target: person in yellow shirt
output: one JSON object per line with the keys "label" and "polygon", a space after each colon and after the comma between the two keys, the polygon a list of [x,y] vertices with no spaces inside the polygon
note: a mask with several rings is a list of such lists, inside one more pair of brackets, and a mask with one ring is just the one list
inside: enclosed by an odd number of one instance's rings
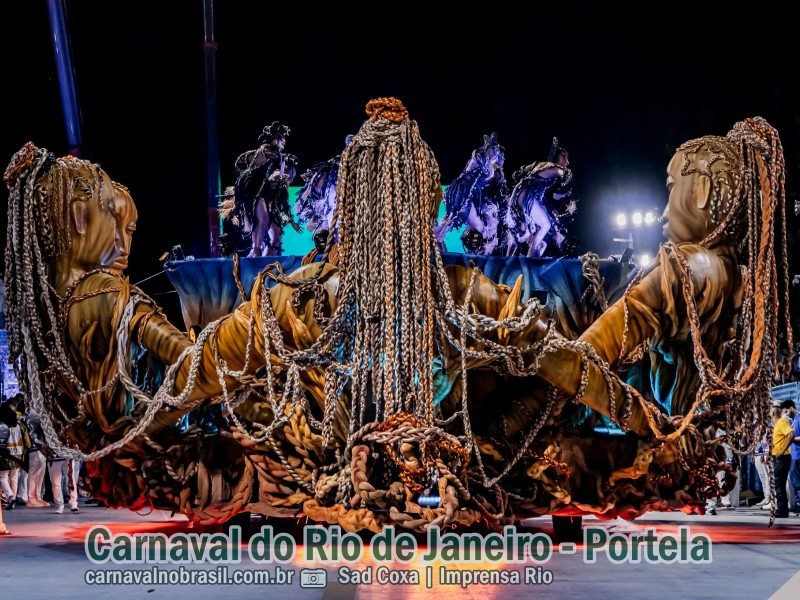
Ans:
{"label": "person in yellow shirt", "polygon": [[796,441],[800,442],[800,437],[796,438],[792,426],[793,419],[797,413],[795,403],[791,400],[785,400],[781,405],[782,416],[776,422],[773,431],[773,450],[775,478],[777,507],[775,518],[784,518],[789,516],[787,492],[786,491],[787,481],[791,467],[791,445]]}

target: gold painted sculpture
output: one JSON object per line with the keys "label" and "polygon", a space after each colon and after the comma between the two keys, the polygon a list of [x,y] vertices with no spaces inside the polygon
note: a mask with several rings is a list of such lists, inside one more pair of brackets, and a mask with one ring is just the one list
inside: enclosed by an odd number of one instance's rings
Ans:
{"label": "gold painted sculpture", "polygon": [[128,188],[117,182],[112,182],[114,190],[114,203],[112,212],[115,219],[116,244],[118,255],[110,269],[114,273],[121,276],[127,267],[132,243],[132,237],[136,230],[138,219],[138,211]]}
{"label": "gold painted sculpture", "polygon": [[[96,164],[70,157],[59,158],[29,143],[16,153],[3,176],[10,190],[6,261],[9,301],[9,344],[12,357],[21,359],[20,379],[39,412],[51,446],[64,455],[106,455],[115,450],[107,444],[129,428],[133,421],[130,398],[119,383],[117,364],[117,324],[132,292],[140,293],[110,269],[124,267],[124,263],[115,263],[120,255],[116,215],[119,190]],[[150,301],[139,303],[133,323],[144,346],[165,362],[173,362],[189,341],[167,322]],[[142,482],[132,482],[131,490]]]}
{"label": "gold painted sculpture", "polygon": [[[441,194],[437,163],[400,101],[382,98],[368,103],[369,118],[342,156],[336,197],[349,199],[337,205],[337,265],[313,262],[288,276],[272,265],[259,276],[250,295],[235,312],[205,328],[193,343],[166,321],[153,301],[121,277],[136,207],[122,186],[114,187],[102,169],[84,161],[59,159],[29,144],[15,155],[5,174],[9,190],[9,242],[6,259],[11,346],[51,444],[64,453],[93,459],[89,480],[97,495],[111,504],[137,507],[146,504],[177,510],[204,522],[224,521],[243,509],[270,515],[305,515],[354,530],[394,523],[411,529],[484,520],[497,525],[529,514],[593,514],[633,516],[650,509],[692,509],[717,492],[715,445],[704,436],[704,427],[728,422],[730,437],[764,423],[768,388],[777,357],[777,298],[773,297],[779,274],[774,252],[776,219],[783,223],[782,152],[776,132],[760,118],[739,123],[727,138],[703,138],[683,145],[669,166],[668,240],[655,263],[577,340],[566,339],[544,320],[537,301],[520,304],[521,281],[512,289],[494,284],[475,269],[443,268],[431,227]],[[671,417],[625,384],[615,373],[649,353],[658,399],[670,398]],[[170,366],[156,394],[144,394],[129,375],[132,356],[144,349]],[[572,398],[632,430],[628,436],[601,438],[575,424]],[[196,424],[184,429],[174,426],[178,418],[209,403],[224,406],[213,418],[220,431],[210,435]],[[736,246],[748,252],[741,269]],[[441,499],[430,507],[420,497]]]}

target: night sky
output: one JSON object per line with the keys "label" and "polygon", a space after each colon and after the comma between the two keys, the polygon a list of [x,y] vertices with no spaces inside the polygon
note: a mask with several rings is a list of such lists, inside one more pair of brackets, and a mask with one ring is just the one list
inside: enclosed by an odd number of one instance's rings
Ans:
{"label": "night sky", "polygon": [[[610,253],[611,219],[617,208],[664,207],[664,169],[675,147],[687,139],[710,133],[724,135],[736,120],[760,114],[778,128],[786,148],[792,196],[798,172],[797,142],[800,131],[800,83],[795,34],[781,29],[792,20],[771,10],[746,15],[730,13],[724,18],[672,3],[614,13],[606,2],[593,9],[569,2],[525,13],[490,5],[484,15],[473,13],[471,25],[412,10],[409,4],[388,4],[375,10],[380,16],[398,10],[394,22],[354,22],[344,13],[312,16],[309,3],[287,3],[282,12],[273,12],[277,3],[217,0],[219,130],[223,185],[232,183],[233,161],[239,153],[254,146],[263,125],[279,119],[293,128],[286,149],[299,157],[301,169],[339,153],[346,134],[355,132],[364,119],[363,106],[370,97],[392,94],[402,99],[438,158],[445,184],[456,176],[485,132],[497,131],[506,151],[506,176],[522,165],[545,158],[554,134],[569,149],[580,205],[577,227],[585,248]],[[133,281],[158,270],[158,256],[177,242],[199,257],[207,254],[206,174],[201,1],[67,0],[67,6],[86,151],[114,178],[129,186],[141,212],[130,268]],[[61,154],[67,150],[45,0],[4,3],[0,25],[4,85],[0,153],[6,159],[28,139]],[[166,280],[145,284],[149,293],[169,289]],[[352,22],[347,30],[334,23]]]}

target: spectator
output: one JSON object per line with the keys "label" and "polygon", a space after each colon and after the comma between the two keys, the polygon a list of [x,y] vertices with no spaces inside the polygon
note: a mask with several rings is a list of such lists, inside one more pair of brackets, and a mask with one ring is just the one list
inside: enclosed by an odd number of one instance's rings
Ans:
{"label": "spectator", "polygon": [[[754,461],[764,495],[764,498],[755,505],[765,510],[769,510],[772,500],[772,488],[769,481],[769,477],[767,467],[767,463],[769,459],[768,452],[768,441],[766,435],[755,449],[754,454]],[[773,401],[773,405],[770,414],[770,427],[774,428],[775,423],[781,416],[780,401]]]}
{"label": "spectator", "polygon": [[81,461],[62,458],[56,455],[48,460],[48,471],[51,483],[51,488],[56,509],[55,512],[59,514],[63,513],[64,509],[64,497],[62,487],[63,478],[67,479],[68,499],[71,512],[75,513],[79,512],[78,503],[78,494],[77,485],[81,463]]}
{"label": "spectator", "polygon": [[[29,454],[27,447],[23,457],[24,465],[20,467],[18,474],[16,502],[16,506],[26,506],[28,501],[28,458]],[[8,400],[8,404],[16,413],[19,426],[22,430],[30,436],[30,431],[25,418],[26,408],[25,398],[23,394],[17,393]]]}
{"label": "spectator", "polygon": [[18,422],[17,414],[7,402],[0,407],[0,491],[6,500],[6,506],[10,511],[16,505],[17,485],[20,467],[23,463],[24,454],[30,446],[30,441],[24,429]]}
{"label": "spectator", "polygon": [[31,442],[31,446],[28,456],[28,474],[27,493],[24,499],[27,503],[27,508],[39,508],[47,507],[51,505],[42,499],[42,491],[46,466],[46,454],[49,450],[46,445],[39,415],[34,411],[32,407],[28,407],[21,419],[26,426]]}
{"label": "spectator", "polygon": [[786,399],[781,405],[782,416],[776,421],[773,431],[773,453],[775,469],[777,509],[775,514],[776,518],[785,518],[789,516],[787,492],[786,487],[791,467],[791,447],[795,438],[792,424],[797,411],[794,402]]}
{"label": "spectator", "polygon": [[792,460],[790,474],[790,481],[794,490],[794,509],[796,513],[800,514],[800,414],[795,413],[792,423],[793,442],[790,447],[790,454]]}

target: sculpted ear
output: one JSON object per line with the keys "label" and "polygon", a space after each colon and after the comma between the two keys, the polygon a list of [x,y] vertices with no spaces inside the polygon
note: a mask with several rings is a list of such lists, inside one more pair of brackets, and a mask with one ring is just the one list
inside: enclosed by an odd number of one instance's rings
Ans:
{"label": "sculpted ear", "polygon": [[697,205],[699,209],[705,209],[710,201],[711,191],[711,177],[705,176],[699,176],[695,178],[695,193],[697,200]]}
{"label": "sculpted ear", "polygon": [[73,201],[70,206],[74,225],[76,230],[80,235],[84,235],[87,230],[87,207],[85,202],[79,201]]}
{"label": "sculpted ear", "polygon": [[88,227],[88,213],[87,204],[95,193],[88,180],[82,176],[76,176],[72,182],[70,198],[70,210],[75,228],[79,235],[84,235]]}

